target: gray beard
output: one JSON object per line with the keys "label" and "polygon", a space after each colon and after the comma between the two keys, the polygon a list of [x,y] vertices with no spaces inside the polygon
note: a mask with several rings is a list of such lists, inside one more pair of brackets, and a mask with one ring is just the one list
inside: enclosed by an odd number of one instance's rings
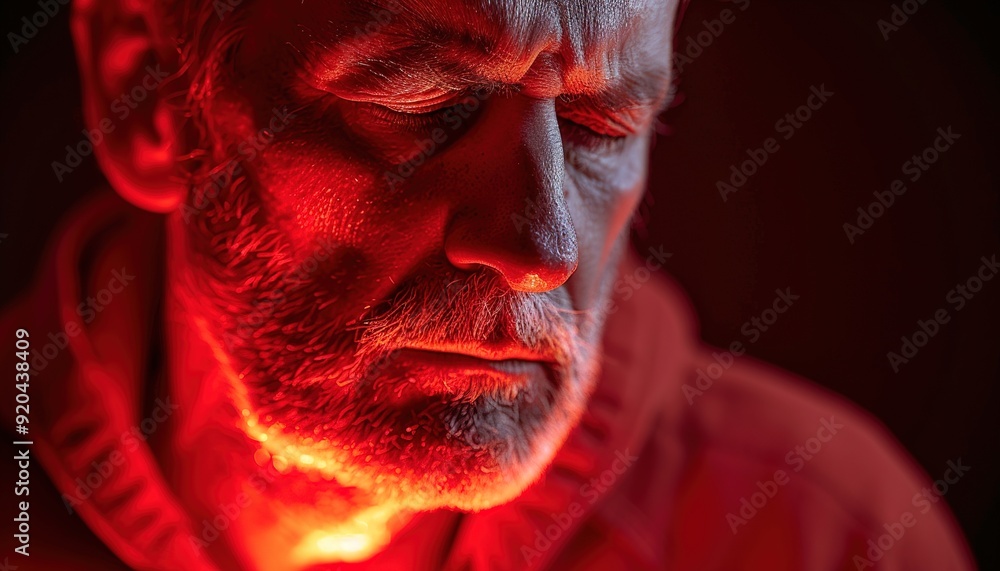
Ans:
{"label": "gray beard", "polygon": [[[334,313],[336,294],[306,272],[283,236],[269,223],[254,191],[245,178],[237,181],[192,225],[189,291],[195,291],[196,309],[217,345],[224,348],[234,395],[247,395],[237,407],[249,409],[256,428],[243,427],[249,435],[269,434],[263,448],[303,472],[318,471],[342,484],[417,510],[447,507],[470,510],[486,509],[515,497],[542,473],[582,414],[600,369],[600,336],[606,316],[602,310],[574,311],[564,288],[538,295],[512,291],[493,273],[462,273],[444,263],[401,284],[392,300],[374,308],[355,326]],[[514,392],[502,388],[472,397],[463,394],[427,397],[400,407],[387,404],[386,393],[410,380],[393,375],[394,350],[408,341],[443,342],[461,340],[512,339],[533,350],[556,356],[549,379]],[[614,272],[602,278],[598,301],[609,298]],[[622,235],[615,248],[617,259],[626,241]]]}

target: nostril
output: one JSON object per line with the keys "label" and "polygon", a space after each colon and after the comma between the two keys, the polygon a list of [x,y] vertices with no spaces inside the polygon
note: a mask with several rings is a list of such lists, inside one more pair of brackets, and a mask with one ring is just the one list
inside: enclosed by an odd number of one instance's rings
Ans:
{"label": "nostril", "polygon": [[446,258],[453,267],[463,271],[474,271],[478,268],[488,268],[501,276],[512,290],[539,293],[555,289],[563,285],[576,270],[578,263],[578,252],[575,231],[568,222],[564,224],[552,223],[547,225],[548,232],[533,231],[522,234],[507,231],[502,225],[485,226],[472,216],[460,220],[449,229],[444,246]]}
{"label": "nostril", "polygon": [[514,291],[533,293],[541,293],[555,289],[564,284],[575,271],[577,266],[576,261],[565,260],[550,266],[536,256],[530,257],[521,256],[509,251],[501,251],[482,248],[471,251],[452,247],[447,253],[447,258],[452,266],[462,271],[473,272],[484,268],[495,273]]}

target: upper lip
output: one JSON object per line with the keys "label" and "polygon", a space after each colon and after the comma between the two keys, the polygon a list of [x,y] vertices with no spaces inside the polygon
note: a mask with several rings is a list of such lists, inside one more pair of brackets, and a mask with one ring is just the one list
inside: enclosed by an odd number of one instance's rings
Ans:
{"label": "upper lip", "polygon": [[555,361],[551,356],[525,347],[512,341],[506,342],[484,343],[475,341],[460,343],[456,342],[438,343],[412,343],[402,348],[407,349],[463,355],[491,361],[516,360],[547,362]]}

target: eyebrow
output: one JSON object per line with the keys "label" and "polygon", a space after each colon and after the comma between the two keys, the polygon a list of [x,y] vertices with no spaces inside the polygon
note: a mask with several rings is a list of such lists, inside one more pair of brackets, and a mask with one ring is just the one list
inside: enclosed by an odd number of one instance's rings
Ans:
{"label": "eyebrow", "polygon": [[[624,62],[618,66],[614,77],[606,77],[606,70],[596,71],[574,63],[567,69],[565,54],[544,49],[552,42],[542,35],[522,31],[515,44],[521,44],[521,52],[534,53],[538,56],[529,62],[503,57],[498,47],[501,39],[474,26],[458,28],[445,22],[436,22],[402,13],[378,32],[383,41],[376,42],[367,37],[347,37],[329,44],[314,41],[299,47],[308,62],[312,77],[332,92],[350,99],[372,100],[383,97],[388,99],[415,100],[482,89],[493,91],[517,90],[526,87],[526,82],[554,83],[535,73],[536,66],[546,67],[549,59],[557,69],[559,96],[569,100],[584,97],[601,106],[610,109],[649,108],[658,113],[669,101],[671,70],[666,52],[662,64],[644,60],[639,69],[622,69]],[[554,92],[556,85],[547,85]]]}
{"label": "eyebrow", "polygon": [[672,74],[669,68],[661,69],[651,68],[644,69],[632,76],[611,81],[607,87],[598,94],[602,103],[612,109],[628,108],[638,106],[650,108],[657,115],[663,111],[670,103],[670,88],[672,80]]}
{"label": "eyebrow", "polygon": [[[438,97],[446,93],[456,94],[481,89],[498,92],[521,89],[526,86],[524,80],[508,81],[494,73],[483,71],[490,66],[485,57],[479,62],[458,55],[476,55],[475,49],[467,46],[449,46],[446,53],[435,54],[426,44],[421,43],[378,56],[374,55],[347,62],[341,61],[331,64],[327,54],[312,57],[320,69],[313,68],[315,78],[333,92],[351,99],[375,99],[380,98],[410,100]],[[592,80],[569,86],[562,76],[559,96],[566,100],[585,98],[605,108],[620,109],[639,107],[652,108],[657,115],[668,102],[671,73],[669,68],[647,67],[615,77],[595,79],[596,74],[582,73]]]}

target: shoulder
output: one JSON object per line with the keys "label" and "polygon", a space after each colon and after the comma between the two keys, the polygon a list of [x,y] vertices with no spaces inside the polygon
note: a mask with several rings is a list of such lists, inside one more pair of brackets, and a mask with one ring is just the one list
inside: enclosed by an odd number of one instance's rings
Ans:
{"label": "shoulder", "polygon": [[[651,436],[659,456],[671,462],[658,462],[661,485],[674,488],[665,510],[672,514],[666,542],[675,569],[806,569],[967,570],[975,567],[946,501],[947,487],[958,484],[968,469],[958,457],[943,465],[929,478],[885,427],[871,415],[844,398],[794,374],[746,355],[741,347],[713,348],[700,342],[696,315],[682,288],[666,276],[656,276],[620,305],[619,321],[631,324],[628,338],[650,349],[648,363],[635,365],[643,370],[650,394],[664,394],[658,424]],[[641,261],[633,256],[631,268],[640,267]]]}
{"label": "shoulder", "polygon": [[940,467],[937,487],[882,424],[851,402],[791,373],[729,350],[701,347],[695,354],[680,397],[687,409],[681,428],[691,444],[687,480],[696,497],[711,493],[715,507],[715,529],[741,558],[765,545],[799,545],[798,563],[788,560],[789,568],[802,568],[801,560],[810,561],[804,568],[826,569],[833,560],[855,568],[960,570],[973,568],[965,544],[944,499],[948,486],[955,485],[968,470],[959,457]]}

